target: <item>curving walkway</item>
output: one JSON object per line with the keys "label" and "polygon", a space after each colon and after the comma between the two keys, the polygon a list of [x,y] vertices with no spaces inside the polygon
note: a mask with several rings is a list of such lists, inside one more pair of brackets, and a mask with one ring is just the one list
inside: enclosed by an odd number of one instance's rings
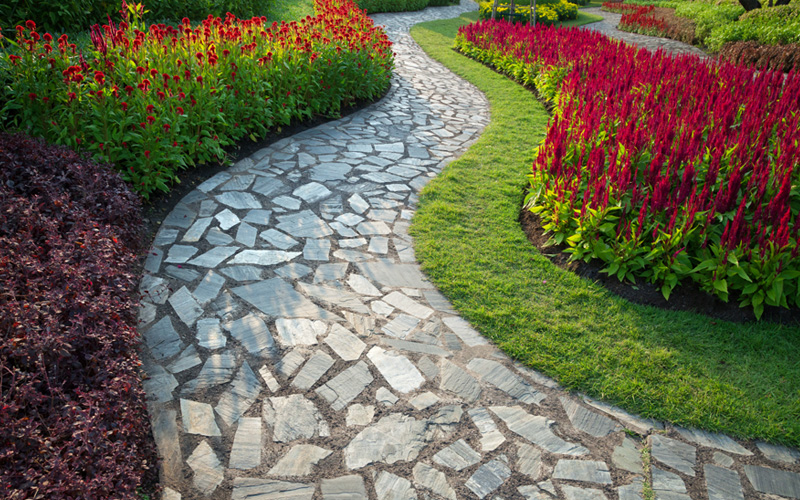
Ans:
{"label": "curving walkway", "polygon": [[651,479],[659,499],[706,499],[763,498],[756,489],[800,498],[800,452],[758,443],[740,443],[723,436],[668,427],[562,391],[553,380],[514,364],[459,317],[420,271],[407,231],[420,188],[476,140],[489,120],[488,103],[480,92],[425,56],[408,35],[408,27],[421,21],[455,16],[476,6],[467,0],[461,6],[429,9],[424,12],[374,16],[395,42],[397,68],[389,94],[379,102],[355,114],[271,145],[203,183],[185,198],[163,222],[147,262],[140,319],[154,436],[162,459],[163,499],[301,500],[392,499],[641,499],[644,469],[640,450],[647,445],[654,460]]}

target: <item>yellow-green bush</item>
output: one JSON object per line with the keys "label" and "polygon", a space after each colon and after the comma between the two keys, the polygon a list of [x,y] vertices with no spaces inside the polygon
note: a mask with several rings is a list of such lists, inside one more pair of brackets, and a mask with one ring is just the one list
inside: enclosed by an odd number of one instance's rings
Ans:
{"label": "yellow-green bush", "polygon": [[[577,18],[578,7],[573,3],[566,0],[537,0],[536,11],[536,19],[537,23],[550,24],[554,24],[558,22]],[[515,5],[513,18],[510,14],[510,3],[499,3],[497,10],[497,18],[501,18],[517,22],[529,22],[531,15],[531,9],[530,5]],[[479,3],[479,14],[481,19],[490,19],[492,15],[493,1],[488,1]]]}

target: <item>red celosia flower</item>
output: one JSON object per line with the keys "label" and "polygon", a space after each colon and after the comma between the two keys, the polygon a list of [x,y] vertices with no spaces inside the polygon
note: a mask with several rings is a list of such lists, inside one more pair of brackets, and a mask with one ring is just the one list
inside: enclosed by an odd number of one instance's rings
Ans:
{"label": "red celosia flower", "polygon": [[36,28],[36,24],[35,22],[31,20],[27,20],[25,24],[27,28],[31,30],[35,30]]}
{"label": "red celosia flower", "polygon": [[150,154],[151,154],[149,150],[145,150],[144,153],[145,157],[149,159],[150,158]]}
{"label": "red celosia flower", "polygon": [[128,107],[128,106],[127,102],[121,102],[121,104],[120,105],[123,111],[127,111]]}
{"label": "red celosia flower", "polygon": [[150,115],[146,117],[146,120],[147,122],[152,125],[155,121],[156,120],[154,116]]}
{"label": "red celosia flower", "polygon": [[30,100],[36,100],[37,96],[37,94],[35,93],[29,93],[28,97],[29,97]]}

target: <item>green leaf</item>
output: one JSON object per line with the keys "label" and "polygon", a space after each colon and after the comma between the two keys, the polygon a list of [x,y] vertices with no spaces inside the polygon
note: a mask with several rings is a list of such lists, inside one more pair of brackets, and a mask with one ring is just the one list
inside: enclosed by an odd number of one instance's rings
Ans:
{"label": "green leaf", "polygon": [[669,300],[669,298],[671,294],[672,289],[669,285],[665,283],[661,288],[662,295],[664,296],[665,300]]}
{"label": "green leaf", "polygon": [[723,279],[718,279],[713,282],[713,284],[714,288],[719,291],[723,293],[727,293],[728,291],[727,284],[727,280]]}

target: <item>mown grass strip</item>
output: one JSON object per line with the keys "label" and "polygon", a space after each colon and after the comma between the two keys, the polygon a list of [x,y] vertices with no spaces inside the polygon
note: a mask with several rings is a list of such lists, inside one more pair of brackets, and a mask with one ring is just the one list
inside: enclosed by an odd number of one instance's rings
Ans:
{"label": "mown grass strip", "polygon": [[544,136],[549,115],[529,90],[450,49],[458,26],[477,20],[476,12],[455,19],[419,24],[411,32],[426,52],[483,91],[491,103],[491,122],[480,139],[460,160],[453,162],[424,190],[411,228],[417,256],[424,270],[466,319],[512,357],[558,380],[564,386],[603,399],[638,414],[683,425],[798,446],[800,438],[800,330],[769,324],[733,324],[690,313],[665,311],[631,304],[600,287],[554,266],[528,242],[517,221],[527,175],[538,144]]}

